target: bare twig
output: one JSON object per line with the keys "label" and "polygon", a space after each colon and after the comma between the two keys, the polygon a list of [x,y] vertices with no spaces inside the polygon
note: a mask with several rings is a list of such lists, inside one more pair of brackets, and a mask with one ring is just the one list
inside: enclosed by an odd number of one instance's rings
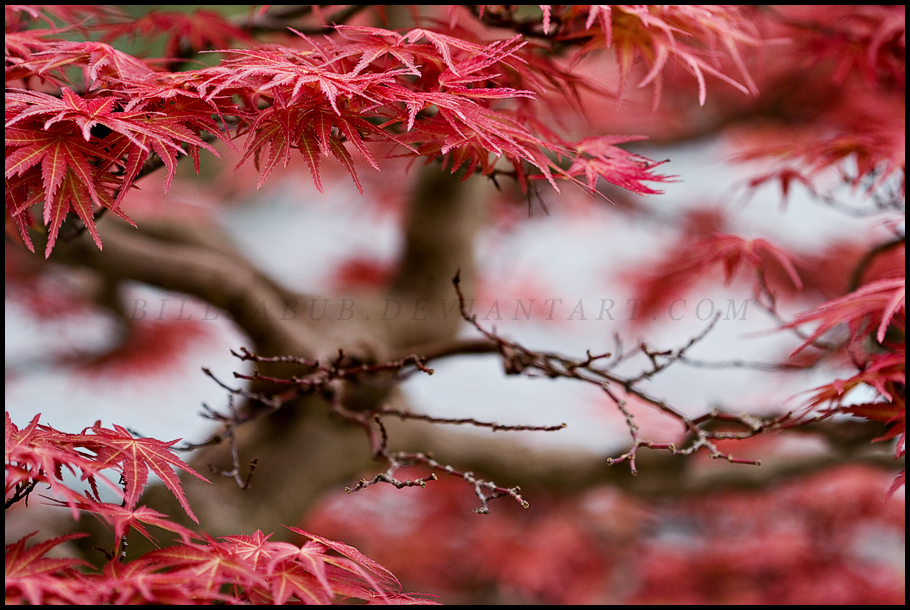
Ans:
{"label": "bare twig", "polygon": [[[425,421],[430,423],[471,425],[498,431],[555,431],[565,428],[566,424],[549,426],[511,425],[481,421],[471,418],[452,419],[412,413],[380,405],[369,410],[353,411],[345,406],[342,397],[342,383],[363,381],[371,376],[391,374],[393,382],[398,382],[417,371],[432,375],[434,371],[424,365],[425,359],[414,354],[383,363],[362,363],[350,360],[341,349],[331,364],[325,365],[313,360],[291,356],[266,357],[258,355],[242,347],[239,352],[231,352],[238,360],[254,362],[253,374],[234,373],[235,378],[255,382],[267,382],[286,389],[268,394],[232,387],[221,381],[208,369],[202,370],[229,393],[229,414],[221,414],[207,407],[205,416],[224,424],[224,430],[200,444],[189,444],[179,449],[188,450],[219,443],[227,439],[231,448],[232,468],[225,470],[209,469],[223,476],[233,478],[243,490],[249,487],[255,460],[250,463],[250,471],[245,481],[241,478],[240,459],[234,432],[236,427],[275,411],[299,396],[318,391],[329,401],[335,414],[365,429],[374,458],[386,461],[386,470],[360,482],[348,491],[353,492],[383,481],[398,487],[424,486],[428,482],[437,478],[435,473],[416,479],[399,479],[394,474],[404,466],[421,465],[461,478],[472,485],[481,505],[475,512],[486,515],[489,511],[488,501],[501,497],[510,497],[523,506],[528,504],[518,493],[518,487],[507,488],[477,477],[472,472],[462,471],[422,453],[394,452],[389,450],[389,438],[381,417],[388,416]],[[256,367],[261,363],[299,364],[305,372],[289,378],[262,375]],[[233,405],[234,395],[267,407],[240,413]],[[588,361],[592,362],[605,356],[594,356],[588,353]],[[448,352],[452,347],[436,352],[437,357]],[[478,346],[465,342],[467,350]]]}
{"label": "bare twig", "polygon": [[[521,374],[532,377],[543,375],[550,378],[565,377],[597,385],[610,399],[624,416],[632,439],[632,449],[619,457],[610,459],[609,463],[629,462],[632,473],[636,475],[635,456],[640,447],[669,450],[672,454],[687,455],[704,448],[710,457],[736,463],[760,465],[760,461],[737,458],[718,449],[715,440],[730,439],[744,439],[769,430],[795,425],[796,421],[790,413],[766,420],[748,415],[734,416],[713,411],[696,419],[690,418],[660,399],[651,396],[636,387],[637,382],[648,379],[674,362],[679,361],[690,348],[706,336],[717,322],[717,318],[702,332],[677,351],[655,351],[642,344],[639,349],[651,360],[652,368],[634,377],[624,378],[610,371],[617,361],[607,366],[598,366],[599,362],[610,358],[610,353],[594,356],[588,350],[586,359],[578,360],[557,354],[530,350],[517,343],[508,341],[479,325],[475,316],[468,313],[460,286],[460,279],[458,273],[452,280],[458,296],[462,317],[494,344],[503,361],[506,374]],[[640,438],[638,428],[624,400],[614,389],[621,389],[626,396],[633,396],[680,422],[690,438],[684,446],[678,447],[672,443],[666,444]],[[706,424],[718,422],[743,428],[741,432],[715,430]]]}

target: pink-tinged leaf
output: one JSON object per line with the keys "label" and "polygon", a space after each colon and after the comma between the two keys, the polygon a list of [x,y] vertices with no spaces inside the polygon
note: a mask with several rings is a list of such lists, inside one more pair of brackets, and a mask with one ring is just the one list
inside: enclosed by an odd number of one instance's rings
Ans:
{"label": "pink-tinged leaf", "polygon": [[327,539],[292,526],[284,526],[292,531],[311,540],[315,541],[336,552],[346,557],[358,565],[365,567],[378,576],[384,579],[388,579],[400,586],[398,579],[386,568],[377,562],[371,559],[352,546],[340,542]]}
{"label": "pink-tinged leaf", "polygon": [[[46,221],[49,227],[49,236],[45,254],[49,258],[63,221],[70,210],[75,211],[91,234],[96,245],[101,250],[102,244],[94,223],[93,210],[93,195],[82,180],[75,177],[73,172],[67,171],[62,185],[56,192],[54,198],[46,202]],[[114,204],[106,191],[93,193],[104,207],[112,208]]]}
{"label": "pink-tinged leaf", "polygon": [[242,164],[250,154],[256,154],[257,164],[262,150],[267,144],[272,152],[274,150],[273,165],[261,171],[260,177],[257,183],[257,189],[261,187],[277,161],[279,155],[286,156],[289,152],[289,143],[287,139],[287,130],[283,128],[280,122],[273,120],[258,128],[255,132],[251,132],[246,144],[246,151],[238,166]]}
{"label": "pink-tinged leaf", "polygon": [[325,113],[316,111],[312,116],[311,124],[315,132],[318,137],[319,147],[323,155],[328,157],[330,151],[329,142],[331,138],[332,121],[329,115]]}
{"label": "pink-tinged leaf", "polygon": [[148,507],[142,506],[130,509],[112,504],[103,503],[81,503],[78,509],[100,515],[106,521],[114,526],[114,541],[118,540],[128,533],[129,528],[133,528],[150,541],[154,542],[154,538],[144,529],[143,524],[149,524],[178,534],[184,542],[189,542],[195,535],[193,531],[169,520],[167,516]]}
{"label": "pink-tinged leaf", "polygon": [[606,46],[610,47],[612,43],[611,36],[611,8],[608,6],[591,5],[589,9],[585,24],[585,29],[589,31],[596,19],[600,19],[602,30],[603,28],[607,36],[606,42]]}
{"label": "pink-tinged leaf", "polygon": [[530,91],[520,90],[506,87],[502,88],[488,88],[480,87],[476,88],[456,87],[451,87],[446,91],[451,94],[469,98],[482,99],[509,99],[519,97],[531,98],[532,99],[536,97],[534,93]]}
{"label": "pink-tinged leaf", "polygon": [[320,173],[320,145],[311,130],[305,128],[298,144],[298,148],[310,170],[316,187],[320,193],[324,193]]}
{"label": "pink-tinged leaf", "polygon": [[259,181],[257,183],[257,189],[261,187],[265,180],[283,159],[286,168],[291,146],[285,137],[277,138],[276,136],[269,144],[264,160],[260,157],[260,164],[259,168],[261,173]]}
{"label": "pink-tinged leaf", "polygon": [[897,421],[903,417],[904,411],[903,405],[899,405],[894,403],[876,402],[841,407],[841,411],[849,413],[858,417],[890,423]]}
{"label": "pink-tinged leaf", "polygon": [[116,494],[122,497],[122,490],[99,474],[103,467],[81,453],[73,440],[79,435],[69,435],[38,424],[40,414],[35,416],[27,428],[21,431],[14,425],[7,412],[5,446],[6,452],[6,489],[7,499],[17,489],[36,481],[48,485],[55,496],[61,496],[70,508],[74,519],[78,518],[77,505],[86,500],[83,496],[62,483],[64,470],[88,482],[97,497],[96,475]]}
{"label": "pink-tinged leaf", "polygon": [[762,252],[766,252],[777,260],[785,271],[796,289],[801,290],[803,286],[802,282],[789,254],[783,250],[771,244],[763,239],[755,239],[752,243],[755,251]]}
{"label": "pink-tinged leaf", "polygon": [[159,477],[173,494],[189,516],[198,523],[182,491],[182,485],[172,469],[176,467],[205,482],[209,482],[173,454],[170,448],[180,439],[168,442],[145,438],[133,438],[127,430],[115,424],[113,430],[97,425],[90,428],[95,434],[88,435],[83,432],[79,437],[79,444],[97,453],[97,463],[105,467],[118,466],[125,481],[125,503],[128,508],[135,507],[147,480],[149,468]]}
{"label": "pink-tinged leaf", "polygon": [[[74,210],[85,226],[99,250],[102,250],[102,243],[96,227],[94,221],[92,202],[83,195],[70,197],[70,206]],[[77,191],[86,183],[79,181],[72,177],[73,173],[68,173],[67,181],[73,182],[70,188],[64,187],[64,193],[68,190]]]}
{"label": "pink-tinged leaf", "polygon": [[887,493],[886,497],[890,500],[900,487],[904,486],[905,482],[905,470],[901,470],[900,474],[896,478],[890,487]]}
{"label": "pink-tinged leaf", "polygon": [[361,195],[364,194],[363,188],[357,176],[353,161],[349,153],[346,149],[343,144],[334,139],[330,139],[330,146],[333,154],[346,168]]}
{"label": "pink-tinged leaf", "polygon": [[5,547],[5,584],[7,603],[11,603],[19,594],[32,605],[42,605],[46,603],[45,594],[51,600],[65,600],[73,604],[78,603],[78,596],[64,587],[59,587],[51,576],[58,571],[80,567],[92,567],[86,561],[69,558],[44,558],[45,554],[55,547],[70,540],[85,537],[89,534],[79,533],[69,534],[38,543],[26,549],[26,541],[39,532],[36,531]]}
{"label": "pink-tinged leaf", "polygon": [[[848,379],[837,379],[830,383],[810,390],[813,394],[807,405],[812,408],[827,404],[833,408],[842,409],[841,403],[850,392],[864,384],[873,388],[890,403],[899,404],[898,409],[902,418],[904,408],[902,399],[894,389],[896,384],[905,385],[905,357],[903,353],[876,356],[866,368]],[[883,406],[875,408],[886,409],[890,407]],[[868,416],[872,416],[874,412],[868,411]]]}
{"label": "pink-tinged leaf", "polygon": [[888,326],[899,310],[905,306],[905,282],[901,279],[900,287],[895,289],[891,298],[883,311],[882,317],[876,337],[879,343],[883,343]]}
{"label": "pink-tinged leaf", "polygon": [[[6,131],[6,146],[17,146],[21,147],[6,155],[5,162],[5,174],[7,178],[22,174],[30,168],[42,161],[55,143],[51,138],[34,139],[32,132],[14,128]],[[22,135],[17,137],[9,132],[15,132]]]}
{"label": "pink-tinged leaf", "polygon": [[264,534],[261,530],[257,530],[252,536],[246,535],[239,535],[225,536],[219,537],[224,541],[230,545],[233,553],[247,561],[256,569],[267,567],[270,555],[274,553],[275,546],[281,543],[271,543],[267,541],[273,534]]}
{"label": "pink-tinged leaf", "polygon": [[867,284],[849,294],[819,306],[801,314],[783,328],[793,328],[811,321],[820,321],[819,327],[812,334],[793,354],[800,352],[824,334],[840,324],[846,323],[850,332],[852,342],[860,341],[864,322],[870,317],[878,322],[876,336],[880,342],[884,340],[887,327],[898,313],[905,305],[905,278],[883,279]]}
{"label": "pink-tinged leaf", "polygon": [[44,188],[46,200],[43,212],[45,224],[49,224],[51,220],[53,202],[57,199],[57,192],[63,182],[67,168],[65,160],[66,157],[59,140],[47,150],[47,154],[43,156],[42,165]]}
{"label": "pink-tinged leaf", "polygon": [[268,589],[269,583],[265,575],[255,570],[252,564],[234,552],[232,544],[213,540],[209,535],[202,535],[209,544],[189,543],[150,552],[143,557],[161,567],[169,566],[178,567],[178,571],[189,570],[195,575],[193,582],[207,592],[218,592],[224,584],[249,588],[259,588]]}
{"label": "pink-tinged leaf", "polygon": [[355,147],[358,151],[371,166],[378,171],[381,169],[364,144],[358,131],[351,123],[343,118],[337,121],[338,128],[341,132]]}
{"label": "pink-tinged leaf", "polygon": [[543,30],[544,34],[549,34],[550,23],[551,17],[551,9],[550,5],[540,5],[542,12],[542,22]]}
{"label": "pink-tinged leaf", "polygon": [[276,567],[290,559],[294,560],[300,564],[303,569],[312,574],[330,600],[334,597],[335,593],[326,575],[325,546],[313,541],[309,541],[300,547],[287,543],[276,543],[273,547],[273,556],[270,561],[268,571],[270,575],[276,573]]}
{"label": "pink-tinged leaf", "polygon": [[[422,29],[414,29],[405,34],[406,41],[413,43],[416,42],[422,38],[426,38],[440,53],[446,66],[456,74],[459,74],[453,62],[449,44],[465,45],[465,42],[445,35]],[[472,45],[478,47],[478,45]]]}
{"label": "pink-tinged leaf", "polygon": [[295,563],[291,562],[281,562],[271,571],[270,578],[271,584],[270,591],[275,605],[284,605],[294,596],[306,604],[315,604],[324,605],[332,603],[335,597],[335,592],[330,589],[327,593],[315,576]]}

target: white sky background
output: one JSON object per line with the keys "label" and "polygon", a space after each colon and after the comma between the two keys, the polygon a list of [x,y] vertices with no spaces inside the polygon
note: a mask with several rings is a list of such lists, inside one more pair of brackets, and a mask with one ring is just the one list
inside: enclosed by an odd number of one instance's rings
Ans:
{"label": "white sky background", "polygon": [[[545,195],[550,215],[539,212],[506,235],[490,229],[478,240],[479,282],[504,303],[498,333],[531,349],[556,351],[583,359],[586,348],[598,353],[612,350],[615,326],[596,319],[601,298],[615,299],[618,324],[631,293],[612,276],[633,262],[660,255],[671,234],[612,211],[608,204],[596,203],[586,215],[568,213],[555,192]],[[194,344],[166,371],[149,377],[91,378],[46,365],[49,354],[104,344],[112,325],[99,315],[50,323],[33,318],[8,292],[6,303],[6,408],[16,425],[25,426],[37,411],[42,413],[41,422],[74,433],[100,419],[105,426],[115,423],[159,439],[203,440],[211,424],[198,416],[201,403],[224,409],[227,394],[199,370],[205,365],[227,382],[238,367],[228,351],[247,343],[227,320],[210,324],[208,340]],[[355,255],[391,262],[400,243],[399,229],[392,215],[377,215],[349,181],[327,181],[325,197],[293,187],[268,189],[270,201],[224,210],[224,226],[253,261],[290,287],[311,292],[327,289],[334,265]],[[434,376],[417,375],[404,386],[414,410],[445,417],[472,417],[504,424],[569,425],[564,431],[549,433],[516,433],[518,437],[541,445],[585,448],[604,455],[623,449],[628,437],[624,424],[597,388],[569,380],[532,379],[505,376],[496,356],[471,356],[433,363]],[[778,412],[784,399],[830,380],[830,370],[787,376],[744,370],[711,371],[675,364],[646,387],[650,393],[691,414],[700,414],[717,405],[742,410]],[[776,183],[759,191],[748,205],[729,208],[735,232],[744,237],[763,237],[782,247],[820,248],[835,238],[862,233],[882,224],[882,217],[854,218],[811,201],[798,186],[782,210]],[[691,206],[722,205],[731,199],[736,185],[759,170],[723,164],[718,144],[711,143],[646,152],[653,159],[671,158],[664,172],[681,176],[679,182],[662,186],[666,193],[645,200],[654,213],[673,219]],[[689,355],[711,361],[737,358],[768,361],[797,345],[792,334],[751,335],[774,328],[773,322],[753,306],[744,320],[723,321]],[[544,295],[565,300],[551,321],[519,322],[511,321],[520,284],[531,279]],[[679,348],[705,327],[690,308],[684,320],[648,330],[645,337],[653,348]],[[728,298],[742,299],[750,296],[721,287],[689,296],[690,304],[706,298],[725,305]],[[566,320],[579,299],[583,300],[587,321]],[[132,297],[154,299],[161,293],[137,284]],[[635,338],[625,335],[627,347],[635,345]],[[465,337],[475,333],[465,324]]]}

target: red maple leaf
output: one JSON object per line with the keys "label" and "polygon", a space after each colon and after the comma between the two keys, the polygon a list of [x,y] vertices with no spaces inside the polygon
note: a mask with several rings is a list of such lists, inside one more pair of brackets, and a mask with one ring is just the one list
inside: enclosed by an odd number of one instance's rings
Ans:
{"label": "red maple leaf", "polygon": [[75,66],[83,69],[86,82],[95,83],[102,79],[124,79],[141,78],[153,72],[143,61],[102,42],[49,41],[44,50],[35,53],[26,61],[17,65],[19,71],[27,70],[44,78],[56,73],[64,83],[68,80],[64,71],[68,67]]}
{"label": "red maple leaf", "polygon": [[729,234],[714,233],[694,240],[688,235],[683,236],[677,244],[668,249],[665,258],[654,264],[649,264],[655,271],[646,274],[638,273],[628,275],[637,288],[636,292],[642,296],[644,308],[640,319],[649,319],[652,313],[667,305],[697,281],[705,277],[709,270],[719,265],[723,266],[725,283],[729,284],[743,265],[754,268],[757,278],[754,290],[761,291],[763,275],[772,265],[782,269],[797,290],[802,288],[802,283],[789,254],[766,240],[760,238],[752,240]]}
{"label": "red maple leaf", "polygon": [[136,560],[121,564],[120,557],[115,557],[105,565],[101,574],[89,576],[89,582],[98,602],[118,605],[152,603],[160,605],[176,605],[197,604],[207,602],[230,602],[233,598],[215,591],[207,591],[193,583],[191,575],[179,570],[162,571],[161,566],[144,556]]}
{"label": "red maple leaf", "polygon": [[[198,149],[203,148],[220,157],[217,151],[196,134],[204,129],[224,138],[210,117],[211,108],[169,105],[171,112],[166,115],[153,109],[117,110],[121,100],[116,96],[81,97],[64,86],[61,99],[44,93],[21,90],[7,92],[6,178],[13,179],[40,165],[40,189],[21,187],[13,191],[10,215],[16,218],[36,201],[44,201],[44,223],[50,225],[46,256],[52,251],[61,225],[70,210],[75,211],[88,229],[99,249],[103,246],[94,224],[93,206],[108,208],[122,218],[132,223],[119,208],[120,202],[153,152],[164,162],[168,170],[165,188],[169,187],[175,173],[177,156],[188,152],[182,146],[187,146],[193,154],[198,170]],[[102,141],[91,134],[95,126],[101,126],[111,131]],[[113,166],[124,166],[123,174],[115,177],[107,172]],[[105,184],[113,183],[118,192],[115,199]]]}
{"label": "red maple leaf", "polygon": [[108,154],[96,146],[78,140],[62,129],[47,131],[30,130],[13,128],[6,131],[6,146],[17,149],[6,156],[6,177],[10,179],[22,174],[40,163],[41,173],[31,172],[28,177],[37,179],[42,188],[40,192],[17,203],[11,214],[14,218],[23,213],[36,199],[44,201],[44,223],[49,225],[49,236],[46,255],[49,255],[63,221],[70,209],[74,210],[86,226],[99,248],[101,244],[93,219],[93,204],[110,208],[114,208],[114,202],[107,191],[95,187],[99,172],[90,163],[91,158],[115,161]]}
{"label": "red maple leaf", "polygon": [[[651,67],[637,86],[643,87],[653,82],[655,86],[654,106],[658,105],[661,88],[661,73],[670,59],[694,75],[698,84],[700,105],[704,105],[706,98],[705,74],[711,74],[745,93],[756,93],[757,89],[745,65],[741,51],[742,47],[757,47],[760,43],[753,26],[738,7],[699,5],[629,5],[599,6],[572,5],[559,8],[560,29],[556,39],[586,41],[577,54],[577,58],[603,47],[615,48],[619,67],[621,93],[635,65],[643,60]],[[726,74],[717,63],[716,49],[721,46],[739,72],[742,83]],[[552,16],[548,13],[543,16],[547,27]]]}
{"label": "red maple leaf", "polygon": [[79,452],[69,436],[39,423],[40,414],[36,415],[25,429],[20,430],[5,413],[5,497],[8,502],[14,498],[21,499],[27,496],[29,491],[37,483],[47,484],[53,493],[64,498],[64,502],[70,507],[75,519],[78,515],[77,510],[79,503],[86,499],[63,483],[63,473],[64,469],[88,482],[97,497],[96,475],[116,493],[123,495],[118,487],[99,474],[102,469],[91,457]]}
{"label": "red maple leaf", "polygon": [[[567,72],[550,65],[541,79],[525,75],[525,62],[541,63],[518,36],[489,43],[476,42],[425,29],[415,29],[403,35],[381,28],[342,28],[347,44],[313,40],[299,34],[303,48],[274,45],[227,51],[237,57],[214,67],[178,73],[153,72],[145,63],[99,42],[49,42],[37,37],[22,41],[21,49],[33,56],[14,65],[20,77],[57,75],[66,83],[66,67],[82,67],[90,87],[82,96],[63,84],[60,96],[19,89],[7,94],[7,221],[31,248],[27,228],[33,223],[28,207],[42,201],[49,232],[46,255],[52,251],[62,223],[71,209],[80,217],[100,248],[102,242],[94,226],[94,210],[108,207],[123,217],[118,205],[155,155],[167,167],[166,189],[175,175],[177,156],[191,154],[198,172],[200,147],[218,155],[203,137],[203,131],[228,143],[228,125],[239,135],[248,132],[244,160],[253,155],[261,172],[259,187],[279,163],[287,164],[293,149],[299,150],[321,191],[320,156],[334,155],[346,168],[358,189],[362,191],[348,143],[374,168],[380,169],[366,141],[382,141],[406,147],[409,154],[447,157],[453,170],[467,164],[466,178],[476,171],[493,174],[498,157],[506,157],[523,189],[528,178],[548,180],[557,190],[555,177],[583,183],[574,176],[584,174],[589,189],[601,177],[639,193],[653,193],[644,183],[666,179],[653,173],[654,162],[588,139],[577,146],[554,137],[526,103],[535,93],[507,85],[524,81],[539,89],[571,82]],[[576,159],[568,173],[548,155]],[[535,166],[539,173],[529,175],[523,164]]]}
{"label": "red maple leaf", "polygon": [[178,534],[184,542],[189,542],[194,533],[186,528],[168,520],[168,516],[158,512],[146,506],[142,506],[132,509],[108,503],[94,502],[78,502],[77,507],[81,510],[96,514],[114,526],[114,538],[115,544],[127,534],[129,528],[133,528],[149,540],[154,542],[154,538],[144,529],[143,524],[149,524]]}
{"label": "red maple leaf", "polygon": [[169,567],[192,571],[194,583],[204,591],[217,593],[223,585],[227,584],[244,588],[253,587],[267,587],[268,583],[264,575],[257,572],[252,565],[233,551],[233,545],[223,542],[219,542],[206,535],[202,534],[207,543],[188,543],[150,552],[143,557],[152,561],[160,567]]}
{"label": "red maple leaf", "polygon": [[101,23],[98,28],[106,32],[103,40],[110,41],[122,36],[127,36],[134,40],[166,37],[164,56],[175,58],[185,56],[186,50],[199,51],[226,47],[233,41],[250,42],[252,39],[246,31],[234,25],[219,12],[208,10],[197,10],[191,13],[167,12],[153,10],[138,18],[118,23]]}
{"label": "red maple leaf", "polygon": [[64,569],[80,566],[91,567],[86,561],[70,558],[47,558],[43,556],[51,549],[66,541],[84,537],[88,534],[75,533],[62,536],[38,543],[27,549],[25,545],[27,540],[39,532],[36,531],[5,547],[5,592],[7,603],[18,601],[35,605],[39,605],[53,601],[78,604],[85,600],[78,593],[78,589],[72,586],[72,582],[58,578],[56,574]]}
{"label": "red maple leaf", "polygon": [[672,178],[655,174],[653,170],[664,162],[655,162],[620,148],[616,144],[647,139],[643,136],[603,136],[585,138],[573,146],[577,154],[566,174],[570,176],[584,174],[587,186],[593,194],[596,190],[597,181],[600,177],[620,187],[640,195],[663,193],[645,185],[645,181],[668,181]]}
{"label": "red maple leaf", "polygon": [[[181,483],[172,468],[178,468],[205,482],[209,482],[173,454],[170,448],[181,439],[165,442],[148,438],[135,438],[123,427],[114,424],[113,429],[103,428],[99,422],[77,435],[70,435],[74,444],[89,450],[95,453],[95,463],[100,467],[115,467],[124,478],[125,492],[125,506],[129,508],[135,507],[141,493],[147,482],[149,470],[155,473],[175,496],[188,515],[198,523],[183,493]],[[91,430],[94,434],[86,434],[86,430]]]}
{"label": "red maple leaf", "polygon": [[[324,563],[334,566],[353,575],[361,577],[376,591],[382,592],[382,588],[377,582],[374,576],[383,581],[391,581],[397,585],[400,592],[400,583],[390,571],[351,546],[337,541],[330,540],[302,530],[290,525],[290,530],[313,541],[315,546],[308,543],[301,547],[300,551],[312,559],[314,552],[321,556]],[[318,551],[320,544],[324,548],[334,551],[343,557],[337,557]],[[305,547],[309,552],[303,551]]]}
{"label": "red maple leaf", "polygon": [[841,324],[847,324],[852,345],[864,337],[869,328],[870,323],[877,324],[876,340],[880,343],[884,342],[886,330],[892,322],[903,328],[903,317],[896,315],[905,309],[905,278],[879,280],[865,285],[855,291],[840,298],[830,301],[799,315],[783,328],[793,328],[811,321],[820,321],[819,326],[794,353],[801,351],[827,332]]}

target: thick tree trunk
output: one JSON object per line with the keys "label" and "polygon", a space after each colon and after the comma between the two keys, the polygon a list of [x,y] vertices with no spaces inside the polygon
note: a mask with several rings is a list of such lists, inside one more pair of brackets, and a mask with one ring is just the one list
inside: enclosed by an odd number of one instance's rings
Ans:
{"label": "thick tree trunk", "polygon": [[[397,274],[387,294],[357,300],[356,316],[349,320],[341,311],[330,311],[319,321],[304,315],[288,320],[261,312],[282,312],[287,299],[305,303],[308,298],[281,287],[247,262],[226,240],[199,228],[144,223],[140,231],[108,219],[101,223],[105,249],[100,253],[84,238],[56,251],[55,259],[96,271],[107,284],[134,280],[194,296],[226,311],[251,339],[250,349],[262,356],[294,356],[331,362],[342,348],[349,361],[382,362],[389,354],[420,345],[453,339],[461,321],[456,308],[439,306],[441,301],[455,302],[451,279],[459,268],[467,286],[473,281],[473,246],[485,213],[484,181],[461,184],[460,174],[453,176],[435,166],[427,167],[412,197]],[[217,470],[230,470],[233,461],[226,443],[196,451],[189,465],[214,482],[211,486],[189,476],[183,480],[187,498],[200,520],[199,527],[212,534],[250,533],[258,528],[281,536],[280,524],[293,525],[326,490],[352,484],[374,464],[365,431],[333,414],[330,406],[319,394],[295,399],[269,415],[238,426],[235,430],[240,463],[256,458],[258,462],[249,490],[241,490],[233,479],[210,473],[210,464]],[[345,405],[353,411],[374,408],[390,398],[391,379],[376,377],[345,388]],[[193,526],[169,491],[159,484],[151,486],[142,501],[188,526]],[[258,366],[263,375],[286,378],[303,371],[300,365],[264,363]],[[403,312],[391,320],[381,320],[389,301],[399,301]],[[256,381],[249,390],[266,394],[282,388]],[[422,302],[430,305],[415,316],[412,309]],[[242,409],[262,409],[261,405],[247,403]],[[340,299],[329,300],[330,307],[339,307]],[[145,544],[136,538],[134,546]]]}

